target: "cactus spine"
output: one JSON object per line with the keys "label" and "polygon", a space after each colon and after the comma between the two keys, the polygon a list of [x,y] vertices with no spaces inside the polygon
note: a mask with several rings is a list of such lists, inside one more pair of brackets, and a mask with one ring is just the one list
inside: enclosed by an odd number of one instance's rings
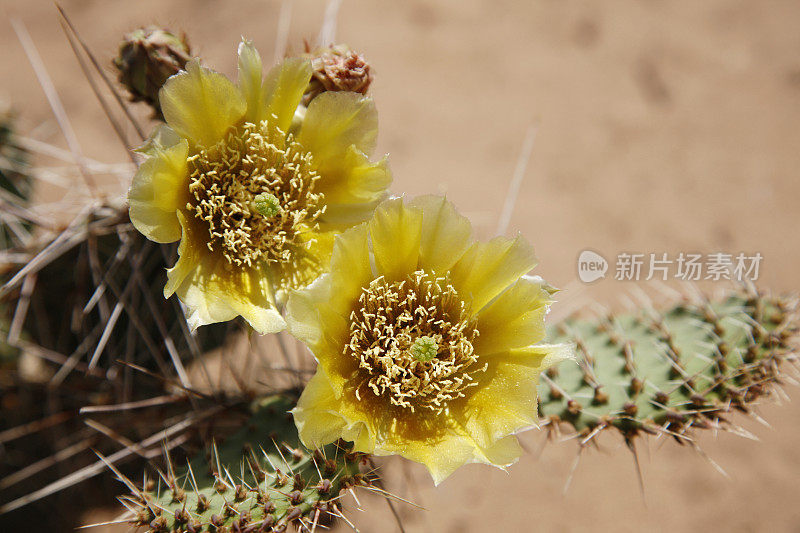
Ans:
{"label": "cactus spine", "polygon": [[15,125],[15,115],[6,104],[0,101],[0,211],[0,250],[20,246],[27,242],[30,230],[30,223],[19,215],[29,202],[32,191],[32,179],[29,172],[28,153],[14,143]]}

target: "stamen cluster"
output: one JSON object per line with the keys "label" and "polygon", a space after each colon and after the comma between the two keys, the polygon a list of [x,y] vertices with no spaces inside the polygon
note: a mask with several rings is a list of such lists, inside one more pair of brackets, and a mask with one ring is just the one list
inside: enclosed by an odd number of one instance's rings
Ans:
{"label": "stamen cluster", "polygon": [[359,400],[366,395],[386,398],[391,404],[414,412],[424,409],[439,413],[446,409],[449,401],[465,396],[465,390],[476,384],[476,374],[485,371],[486,366],[480,366],[472,344],[478,333],[474,319],[470,317],[468,305],[461,300],[447,277],[439,277],[420,269],[401,281],[387,282],[382,275],[363,289],[355,308],[350,315],[350,340],[345,353],[358,360],[356,395]]}
{"label": "stamen cluster", "polygon": [[259,124],[247,123],[231,129],[224,138],[214,145],[203,149],[188,158],[191,198],[186,208],[207,225],[210,236],[206,246],[212,251],[219,251],[230,264],[252,266],[260,262],[287,264],[303,261],[306,242],[301,239],[302,233],[318,229],[317,220],[324,211],[322,193],[314,193],[314,186],[320,175],[312,168],[311,156],[294,139],[266,121]]}

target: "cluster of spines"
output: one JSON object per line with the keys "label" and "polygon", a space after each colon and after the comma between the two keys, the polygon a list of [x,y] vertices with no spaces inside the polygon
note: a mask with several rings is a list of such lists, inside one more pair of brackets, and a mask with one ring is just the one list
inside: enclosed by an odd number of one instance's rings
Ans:
{"label": "cluster of spines", "polygon": [[209,453],[197,458],[182,469],[176,470],[169,459],[166,472],[159,472],[158,482],[151,480],[121,500],[133,515],[132,523],[154,533],[196,533],[203,532],[230,533],[281,532],[293,524],[311,529],[315,525],[329,523],[332,517],[343,516],[339,500],[339,492],[358,486],[369,486],[368,478],[361,471],[360,465],[365,459],[363,455],[345,451],[339,444],[312,451],[301,445],[291,418],[286,411],[292,404],[290,398],[274,396],[258,401],[251,418],[245,427],[218,444],[212,444]]}
{"label": "cluster of spines", "polygon": [[792,339],[797,335],[796,301],[737,292],[718,302],[692,303],[686,299],[661,314],[651,310],[635,314],[613,315],[593,320],[570,319],[560,324],[550,336],[554,342],[574,342],[578,364],[566,362],[544,374],[540,391],[540,412],[545,424],[554,430],[566,427],[580,435],[584,444],[604,430],[613,428],[622,433],[627,441],[642,433],[670,435],[680,442],[690,442],[688,432],[693,428],[733,428],[725,416],[735,410],[749,414],[755,401],[780,384],[783,378],[778,366],[787,361],[797,361]]}
{"label": "cluster of spines", "polygon": [[[92,368],[103,354],[125,354],[126,360],[168,375],[172,372],[170,362],[196,350],[203,352],[220,346],[225,340],[225,333],[238,329],[236,323],[212,325],[191,336],[178,304],[164,299],[162,290],[166,269],[176,246],[153,244],[132,228],[126,206],[116,203],[93,207],[61,232],[27,250],[34,259],[29,262],[39,264],[35,284],[31,290],[22,329],[26,339],[42,348],[62,354],[64,359],[84,355]],[[28,264],[14,265],[8,275],[8,282],[0,288],[0,296],[4,296],[12,312],[22,299],[19,288],[28,274]]]}
{"label": "cluster of spines", "polygon": [[26,172],[28,161],[28,153],[14,143],[16,115],[0,101],[0,187],[19,198],[27,200],[30,195],[32,183],[31,177]]}
{"label": "cluster of spines", "polygon": [[[24,206],[29,200],[31,189],[31,179],[27,172],[28,162],[28,154],[13,143],[15,132],[15,114],[0,100],[0,211],[0,251],[20,245],[20,236],[28,236],[30,225],[13,214],[13,208]],[[18,350],[6,343],[11,320],[9,307],[5,301],[0,301],[0,365],[16,357]],[[0,282],[6,278],[8,266],[0,262]]]}
{"label": "cluster of spines", "polygon": [[[30,222],[20,215],[28,204],[32,191],[33,180],[30,174],[28,153],[15,143],[15,131],[16,115],[0,100],[0,207],[3,212],[0,218],[0,249],[16,247],[25,244],[30,232]],[[0,263],[0,276],[4,268]]]}

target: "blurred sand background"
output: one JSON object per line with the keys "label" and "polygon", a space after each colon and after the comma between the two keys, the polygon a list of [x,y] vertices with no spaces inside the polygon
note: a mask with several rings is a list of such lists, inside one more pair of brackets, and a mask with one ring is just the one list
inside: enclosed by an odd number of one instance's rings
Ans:
{"label": "blurred sand background", "polygon": [[[535,122],[538,133],[508,232],[520,231],[536,245],[541,264],[537,272],[566,291],[562,311],[593,299],[613,307],[637,284],[606,279],[587,287],[576,281],[576,257],[584,248],[596,249],[612,261],[618,252],[760,252],[764,257],[759,285],[777,291],[798,290],[800,200],[800,3],[793,1],[676,0],[388,1],[344,0],[339,16],[337,37],[365,54],[377,75],[373,88],[381,119],[379,151],[391,153],[395,193],[444,192],[471,217],[484,237],[493,234],[527,129]],[[537,458],[544,436],[534,431],[522,439],[532,451],[507,473],[473,464],[435,489],[422,469],[410,465],[408,482],[400,459],[386,462],[389,488],[428,509],[399,506],[409,532],[653,531],[800,531],[800,408],[796,403],[761,409],[772,429],[743,421],[762,441],[758,443],[727,434],[701,436],[700,445],[731,477],[726,479],[699,455],[669,442],[640,442],[646,504],[641,496],[633,462],[620,440],[607,435],[599,450],[585,450],[568,492],[562,492],[578,450],[575,442],[548,444]],[[14,15],[27,26],[60,95],[86,156],[110,163],[127,161],[125,154],[82,75],[60,27],[53,3],[45,0],[1,0],[0,11],[0,94],[22,110],[24,125],[38,139],[65,147],[40,88],[8,21]],[[179,1],[64,0],[62,4],[92,49],[107,66],[122,34],[141,24],[155,23],[187,32],[195,52],[220,71],[234,76],[236,46],[241,35],[254,39],[266,59],[272,57],[280,2],[267,0]],[[315,40],[324,15],[324,1],[294,1],[289,42],[294,51]],[[348,496],[350,516],[362,531],[394,532],[396,527],[382,500],[364,497],[360,513]],[[87,521],[107,519],[116,511],[97,511]],[[109,182],[110,194],[123,194],[123,188]]]}

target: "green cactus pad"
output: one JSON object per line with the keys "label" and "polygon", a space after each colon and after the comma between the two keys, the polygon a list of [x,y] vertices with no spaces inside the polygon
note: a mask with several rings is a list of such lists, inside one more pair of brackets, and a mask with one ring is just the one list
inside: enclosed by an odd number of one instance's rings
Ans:
{"label": "green cactus pad", "polygon": [[720,301],[697,304],[684,301],[661,313],[646,310],[633,314],[612,315],[599,320],[568,319],[549,333],[552,342],[573,342],[577,347],[578,362],[564,362],[544,375],[540,387],[540,416],[553,428],[567,428],[584,437],[583,444],[604,429],[616,429],[629,440],[642,433],[671,435],[680,442],[688,441],[686,434],[693,428],[726,428],[726,417],[731,411],[749,412],[753,403],[781,381],[779,366],[787,360],[797,360],[791,342],[797,331],[796,304],[779,298],[734,294]]}
{"label": "green cactus pad", "polygon": [[315,521],[324,524],[340,512],[337,501],[341,490],[366,483],[359,466],[364,455],[349,453],[333,444],[312,453],[300,443],[295,425],[289,412],[294,402],[288,397],[277,395],[257,400],[252,407],[252,417],[243,428],[228,437],[213,444],[208,452],[195,458],[188,468],[169,467],[166,473],[160,473],[158,483],[123,499],[125,505],[136,513],[134,525],[149,527],[149,532],[284,532],[288,526],[305,524],[309,530]]}

